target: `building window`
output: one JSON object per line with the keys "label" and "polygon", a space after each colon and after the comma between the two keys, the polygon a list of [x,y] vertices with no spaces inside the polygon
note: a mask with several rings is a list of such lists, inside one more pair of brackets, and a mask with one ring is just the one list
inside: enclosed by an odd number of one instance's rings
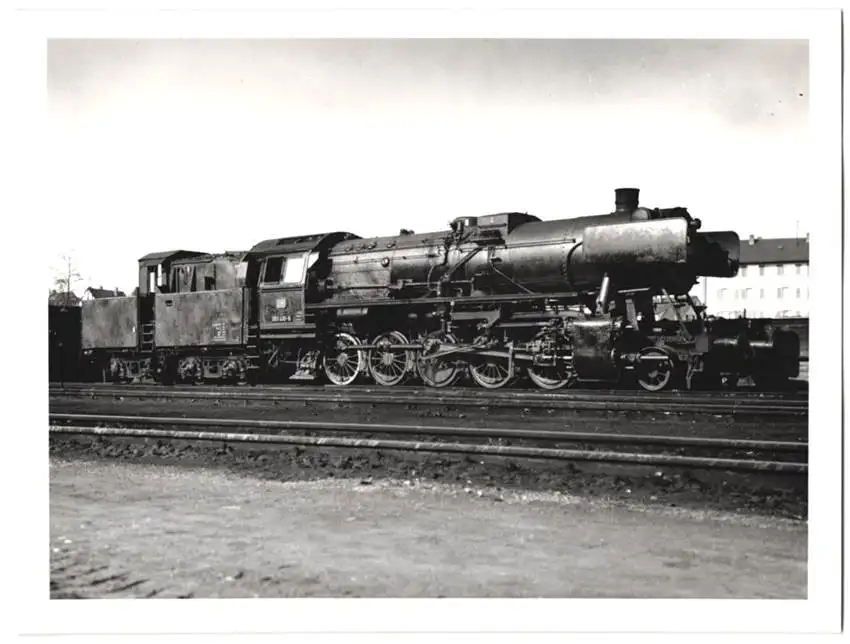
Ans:
{"label": "building window", "polygon": [[796,264],[795,265],[795,271],[797,275],[801,275],[802,273],[802,265],[798,263]]}
{"label": "building window", "polygon": [[779,287],[777,290],[777,298],[779,299],[783,299],[786,289],[786,287]]}
{"label": "building window", "polygon": [[740,274],[742,277],[746,277],[747,273],[747,266],[742,266],[740,269]]}
{"label": "building window", "polygon": [[780,276],[784,274],[784,267],[782,264],[778,264],[777,267],[777,275]]}
{"label": "building window", "polygon": [[759,267],[759,274],[760,276],[764,276],[765,272],[765,265],[763,264],[759,264],[758,269]]}
{"label": "building window", "polygon": [[765,294],[765,290],[766,289],[763,288],[759,289],[759,298],[762,299],[764,298]]}
{"label": "building window", "polygon": [[799,299],[800,299],[801,295],[801,290],[800,288],[796,288],[796,298]]}
{"label": "building window", "polygon": [[725,295],[726,289],[722,288],[717,291],[717,297],[720,301],[721,300],[723,299]]}
{"label": "building window", "polygon": [[746,288],[741,290],[741,297],[742,299],[746,299],[748,298],[750,293],[750,289]]}

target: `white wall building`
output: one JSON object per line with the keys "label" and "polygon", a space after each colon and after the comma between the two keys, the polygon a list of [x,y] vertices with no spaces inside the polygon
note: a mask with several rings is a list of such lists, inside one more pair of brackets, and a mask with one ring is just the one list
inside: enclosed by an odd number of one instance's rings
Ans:
{"label": "white wall building", "polygon": [[763,239],[751,236],[748,240],[742,240],[739,273],[734,278],[701,278],[690,293],[699,297],[706,306],[708,315],[729,318],[744,316],[752,318],[809,318],[809,238],[783,238]]}
{"label": "white wall building", "polygon": [[114,297],[124,297],[125,293],[116,288],[114,289],[103,289],[102,287],[98,288],[88,287],[80,300],[87,301],[95,299]]}

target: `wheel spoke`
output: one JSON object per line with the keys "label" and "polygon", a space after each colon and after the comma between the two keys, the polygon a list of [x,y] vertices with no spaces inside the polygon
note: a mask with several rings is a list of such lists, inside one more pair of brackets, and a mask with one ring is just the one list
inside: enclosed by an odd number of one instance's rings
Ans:
{"label": "wheel spoke", "polygon": [[483,387],[494,389],[503,387],[509,383],[512,379],[510,372],[506,366],[496,362],[484,362],[486,363],[471,364],[469,368],[470,373],[476,383]]}
{"label": "wheel spoke", "polygon": [[393,345],[409,343],[407,339],[401,332],[392,331],[381,334],[374,339],[373,344],[377,346],[369,352],[368,367],[373,380],[378,384],[389,386],[397,384],[403,380],[408,371],[410,371],[413,363],[412,353],[406,350],[393,349]]}
{"label": "wheel spoke", "polygon": [[336,336],[335,348],[330,350],[324,357],[324,366],[326,375],[332,383],[345,386],[352,383],[358,375],[364,363],[364,358],[360,352],[352,348],[361,343],[353,336],[346,333],[341,333]]}

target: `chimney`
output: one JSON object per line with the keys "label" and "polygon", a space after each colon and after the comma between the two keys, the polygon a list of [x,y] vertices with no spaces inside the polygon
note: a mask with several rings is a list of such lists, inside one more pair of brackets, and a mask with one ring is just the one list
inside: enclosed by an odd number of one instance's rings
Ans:
{"label": "chimney", "polygon": [[632,213],[638,208],[639,202],[639,189],[633,188],[619,188],[615,190],[615,212],[623,212]]}
{"label": "chimney", "polygon": [[754,235],[750,235],[749,238],[749,245],[751,246],[755,244],[756,239]]}

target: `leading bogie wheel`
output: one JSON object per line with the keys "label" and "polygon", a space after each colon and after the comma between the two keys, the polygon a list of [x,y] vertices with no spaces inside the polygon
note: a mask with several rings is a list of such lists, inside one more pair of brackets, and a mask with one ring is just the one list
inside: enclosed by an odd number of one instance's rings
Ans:
{"label": "leading bogie wheel", "polygon": [[369,370],[375,382],[384,386],[393,386],[401,383],[410,372],[414,370],[414,354],[412,350],[392,348],[392,345],[408,344],[407,338],[400,331],[391,331],[379,335],[372,341],[376,348],[370,350],[368,356]]}
{"label": "leading bogie wheel", "polygon": [[354,336],[347,333],[337,333],[334,344],[325,351],[323,360],[324,370],[326,375],[332,384],[343,386],[353,383],[365,367],[364,353],[354,348],[362,343]]}

